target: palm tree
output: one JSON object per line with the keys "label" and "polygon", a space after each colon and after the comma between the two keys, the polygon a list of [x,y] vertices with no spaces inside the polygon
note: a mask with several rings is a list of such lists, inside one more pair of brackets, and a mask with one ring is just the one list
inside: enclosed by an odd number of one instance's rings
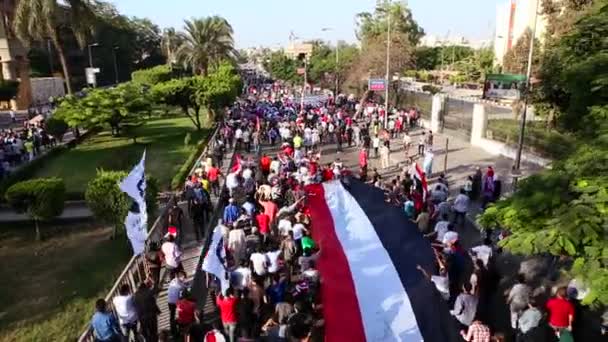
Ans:
{"label": "palm tree", "polygon": [[68,27],[73,33],[80,47],[85,48],[87,36],[92,32],[93,23],[95,16],[92,4],[87,0],[69,0],[61,1],[67,5],[59,4],[59,0],[19,0],[17,3],[13,25],[17,37],[27,46],[33,41],[41,41],[46,39],[50,39],[56,49],[63,71],[68,93],[72,93],[70,77],[64,49],[61,43],[60,32],[61,28]]}
{"label": "palm tree", "polygon": [[163,54],[167,59],[167,63],[170,64],[177,62],[177,51],[183,41],[182,37],[173,27],[164,29],[162,34],[161,41],[161,49]]}
{"label": "palm tree", "polygon": [[211,16],[213,17],[197,18],[185,21],[184,33],[182,34],[183,42],[177,52],[178,59],[187,67],[191,67],[193,73],[198,74],[206,75],[210,66],[215,66],[222,60],[228,60],[235,61],[238,52],[234,49],[233,29],[226,19],[218,16]]}

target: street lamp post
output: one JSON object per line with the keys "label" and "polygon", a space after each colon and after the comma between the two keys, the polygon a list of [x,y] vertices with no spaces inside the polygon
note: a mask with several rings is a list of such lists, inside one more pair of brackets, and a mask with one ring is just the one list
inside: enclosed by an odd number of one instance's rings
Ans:
{"label": "street lamp post", "polygon": [[[335,56],[336,54],[335,69],[335,90],[334,97],[336,97],[337,99],[339,87],[339,76],[338,78],[339,70],[339,43],[336,37]],[[321,31],[325,32],[329,31],[333,31],[333,28],[328,27],[326,28],[322,28]]]}
{"label": "street lamp post", "polygon": [[115,84],[118,84],[119,82],[119,77],[117,59],[117,50],[119,50],[119,48],[118,46],[114,46],[112,50],[113,58],[114,69],[115,77]]}
{"label": "street lamp post", "polygon": [[385,105],[384,126],[385,130],[388,126],[389,104],[389,84],[390,62],[390,43],[391,37],[390,39],[391,27],[391,8],[392,2],[389,0],[388,5],[387,23],[388,23],[387,33],[386,62],[385,85]]}
{"label": "street lamp post", "polygon": [[524,90],[524,106],[520,124],[520,128],[517,153],[513,170],[514,178],[514,186],[517,182],[517,178],[520,174],[521,158],[524,142],[524,136],[525,132],[528,101],[529,97],[528,95],[531,83],[530,81],[531,77],[533,59],[534,43],[537,26],[537,22],[540,3],[542,1],[537,0],[534,19],[532,33],[530,38],[528,60],[526,78],[526,82]]}

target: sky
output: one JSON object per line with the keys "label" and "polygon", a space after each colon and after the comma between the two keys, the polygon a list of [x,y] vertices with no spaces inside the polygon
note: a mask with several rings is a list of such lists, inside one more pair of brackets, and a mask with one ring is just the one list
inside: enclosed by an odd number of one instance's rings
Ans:
{"label": "sky", "polygon": [[[162,28],[171,26],[181,29],[184,19],[214,15],[224,16],[233,26],[237,48],[245,48],[259,46],[273,47],[287,45],[291,30],[298,37],[305,40],[318,39],[329,41],[343,40],[349,42],[356,42],[354,17],[358,12],[373,11],[376,0],[368,0],[222,0],[216,1],[192,0],[111,0],[123,14],[130,16],[147,17]],[[463,36],[471,40],[488,39],[492,37],[494,30],[497,4],[508,0],[411,0],[407,3],[412,10],[414,18],[427,34],[443,37],[449,32],[451,36]],[[324,27],[332,30],[321,31]]]}

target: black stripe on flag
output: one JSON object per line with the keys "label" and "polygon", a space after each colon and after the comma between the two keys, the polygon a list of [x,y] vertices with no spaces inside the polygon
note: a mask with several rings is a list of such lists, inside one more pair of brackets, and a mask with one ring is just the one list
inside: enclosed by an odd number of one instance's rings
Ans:
{"label": "black stripe on flag", "polygon": [[349,178],[344,184],[345,189],[354,197],[372,224],[384,247],[387,251],[399,276],[409,298],[417,320],[418,326],[425,342],[440,342],[461,341],[456,320],[450,315],[448,305],[442,298],[431,282],[427,281],[416,267],[419,264],[427,270],[436,270],[434,253],[429,241],[421,234],[416,225],[405,217],[403,210],[386,203],[384,193],[380,189],[371,186],[353,178]]}

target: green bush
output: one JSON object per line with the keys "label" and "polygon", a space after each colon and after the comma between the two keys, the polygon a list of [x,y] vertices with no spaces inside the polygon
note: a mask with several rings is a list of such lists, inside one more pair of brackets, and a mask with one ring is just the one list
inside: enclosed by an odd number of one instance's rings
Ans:
{"label": "green bush", "polygon": [[152,86],[159,83],[165,82],[175,77],[170,66],[166,65],[160,65],[155,67],[147,69],[140,70],[133,72],[131,76],[133,81],[137,83],[145,85]]}
{"label": "green bush", "polygon": [[[123,227],[123,223],[132,201],[127,195],[121,191],[118,185],[128,174],[124,171],[112,171],[98,170],[95,178],[88,183],[85,193],[85,198],[89,207],[97,219],[105,223],[113,225],[113,236],[115,237],[119,228]],[[158,194],[158,181],[151,177],[147,177],[146,201],[148,214],[150,217],[156,211],[157,207],[156,199]]]}
{"label": "green bush", "polygon": [[16,183],[9,187],[5,195],[6,200],[15,211],[22,213],[26,213],[30,218],[34,220],[36,228],[36,239],[40,240],[41,236],[39,226],[39,221],[46,221],[58,216],[63,212],[65,195],[65,185],[62,179],[56,178],[39,178]]}
{"label": "green bush", "polygon": [[46,131],[57,139],[58,142],[61,142],[65,133],[66,133],[69,127],[67,123],[63,120],[55,117],[50,117],[45,123]]}
{"label": "green bush", "polygon": [[202,154],[208,142],[211,135],[207,135],[206,137],[202,139],[198,142],[195,150],[191,153],[187,159],[182,165],[172,179],[171,184],[171,189],[176,190],[180,189],[184,183],[185,179],[189,176],[190,169],[191,170],[201,154]]}
{"label": "green bush", "polygon": [[85,198],[89,207],[97,219],[107,224],[113,225],[113,237],[117,235],[118,228],[123,226],[123,221],[128,211],[130,204],[128,196],[119,189],[118,184],[123,178],[127,176],[127,173],[123,171],[110,171],[98,170],[96,177],[89,182],[85,194]]}

